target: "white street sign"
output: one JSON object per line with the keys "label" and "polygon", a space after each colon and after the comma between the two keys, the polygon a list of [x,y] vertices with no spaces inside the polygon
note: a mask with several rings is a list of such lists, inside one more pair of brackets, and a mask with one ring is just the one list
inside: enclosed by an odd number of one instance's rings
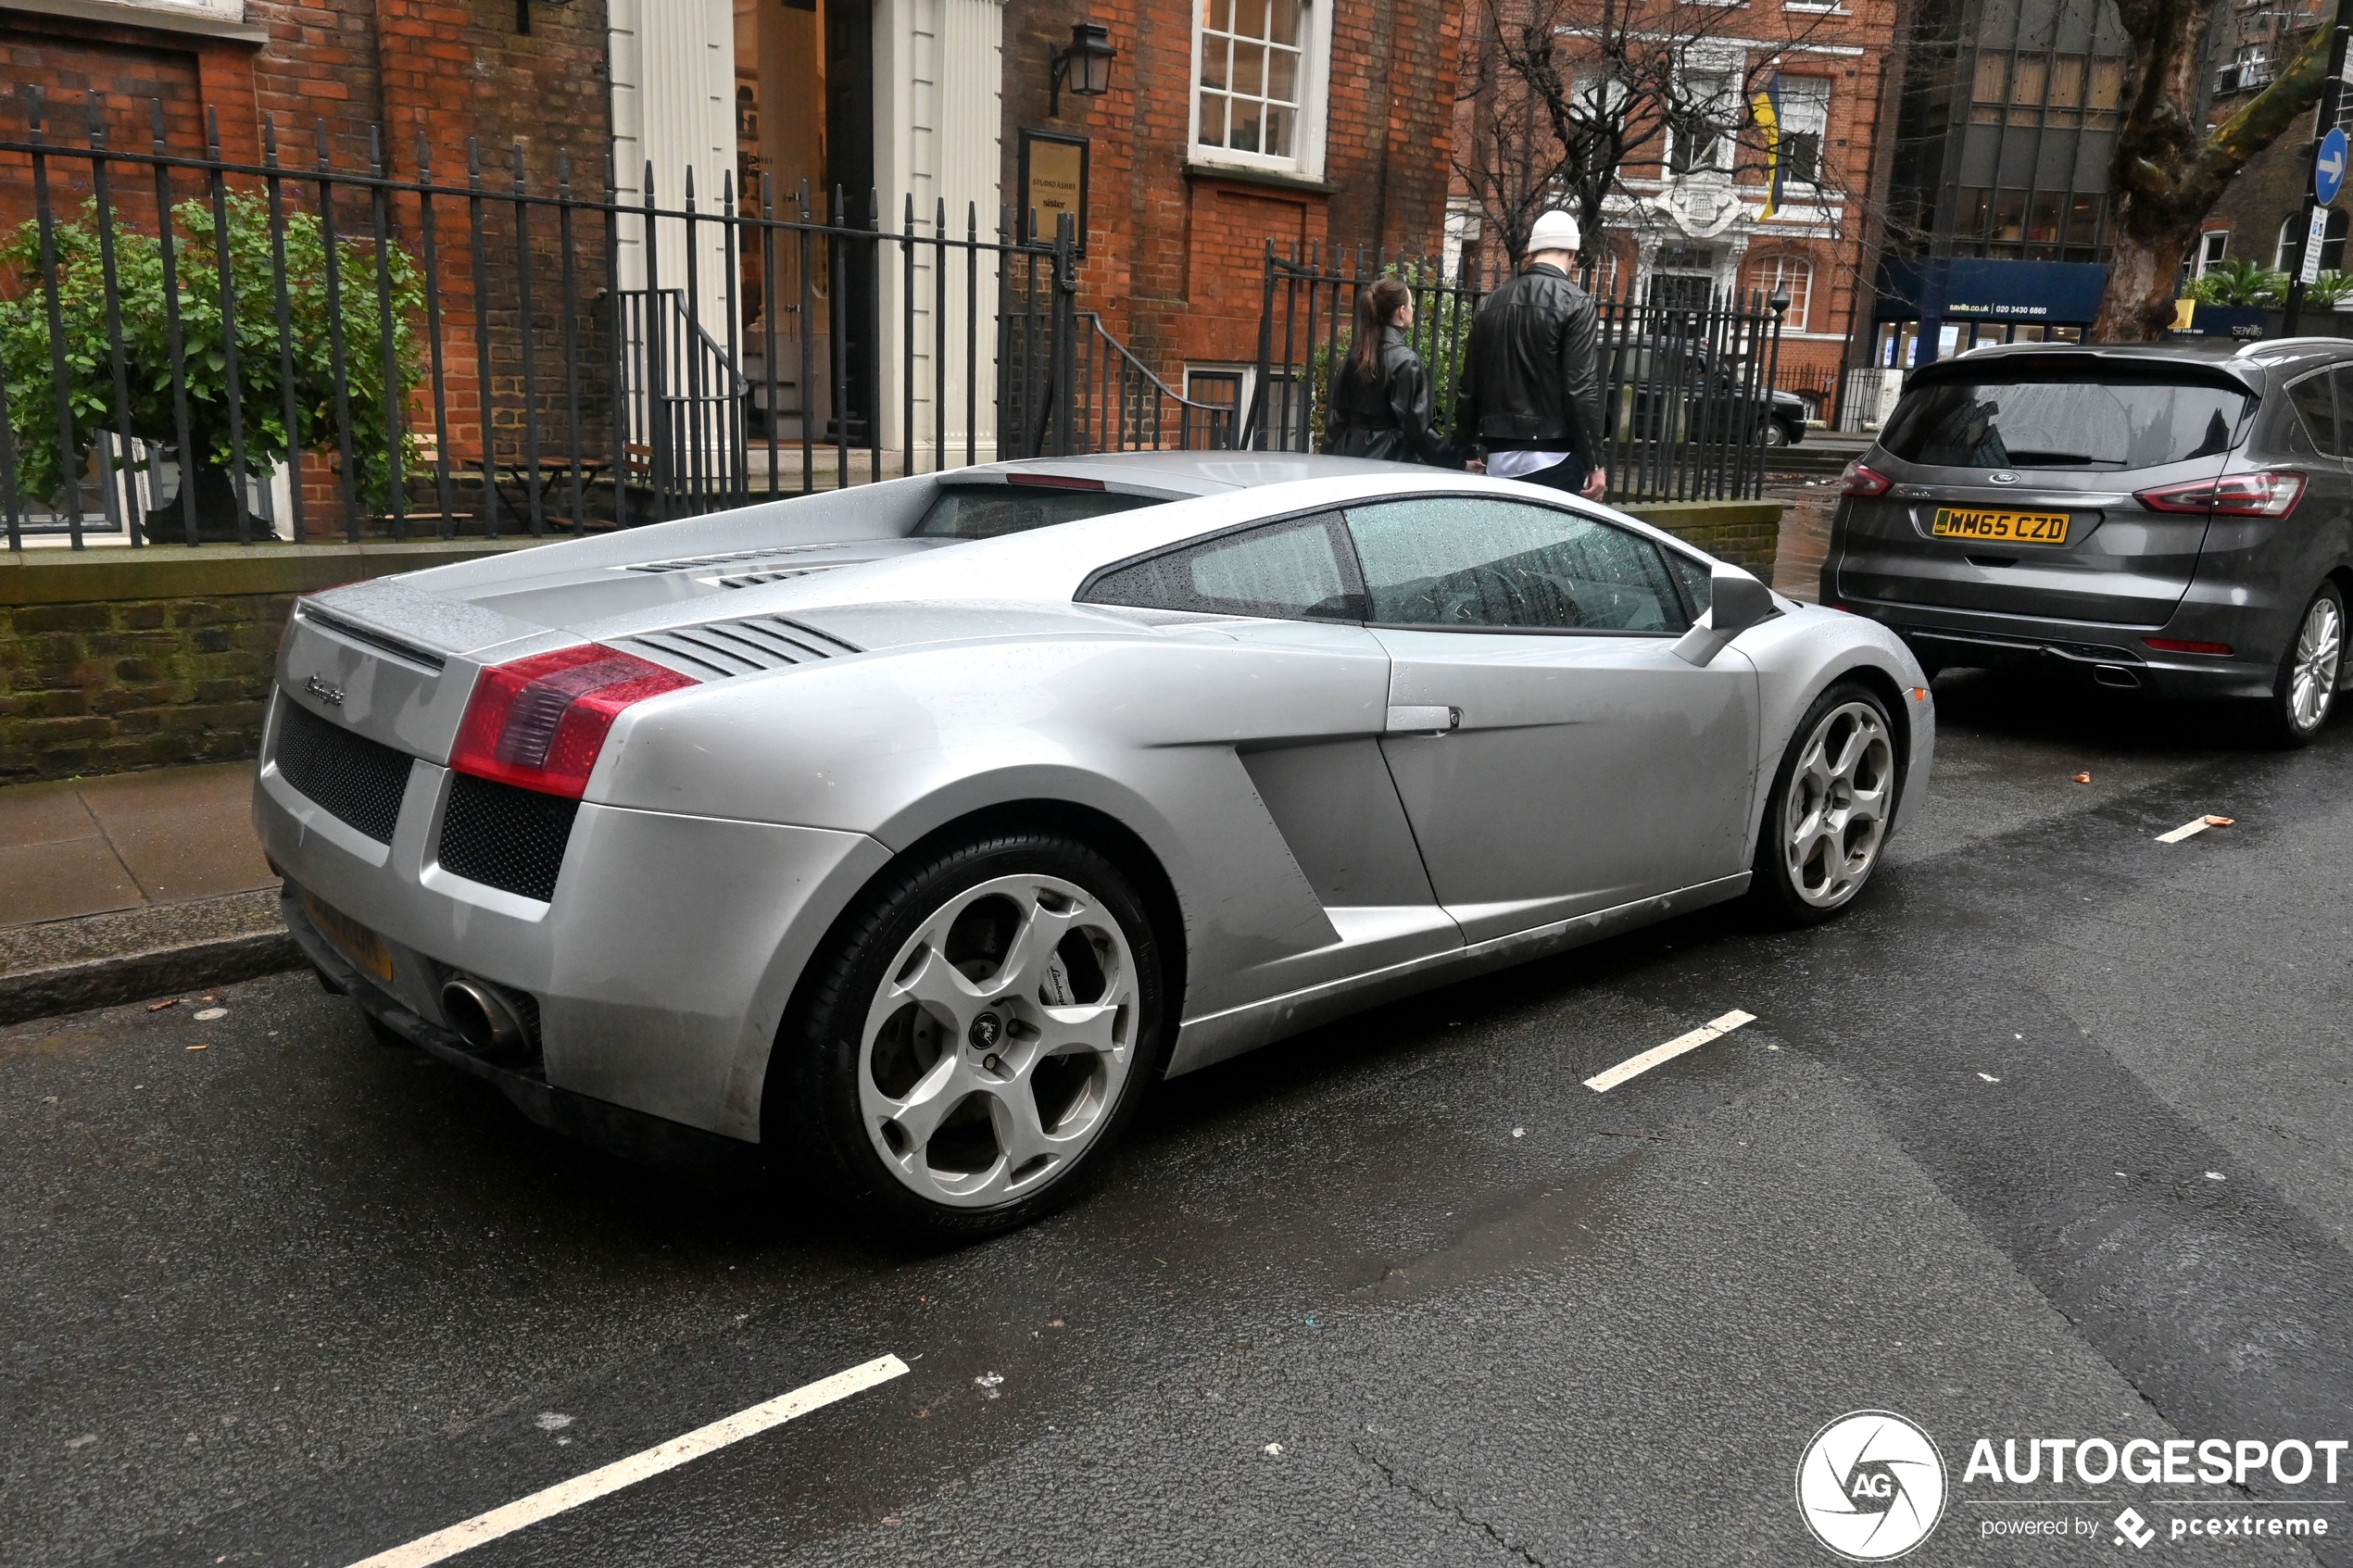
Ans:
{"label": "white street sign", "polygon": [[2312,209],[2298,281],[2308,286],[2315,282],[2321,270],[2321,254],[2331,209],[2318,207]]}

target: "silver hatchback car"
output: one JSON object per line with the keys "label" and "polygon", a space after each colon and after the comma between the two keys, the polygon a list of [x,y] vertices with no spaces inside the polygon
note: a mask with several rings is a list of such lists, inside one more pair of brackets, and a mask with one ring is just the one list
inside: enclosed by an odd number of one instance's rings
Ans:
{"label": "silver hatchback car", "polygon": [[2282,745],[2303,746],[2321,730],[2343,684],[2346,602],[2353,594],[2353,340],[2296,339],[2253,344],[2233,353],[2170,345],[2015,345],[1978,350],[1920,369],[1874,445],[1847,469],[1823,573],[1820,602],[1882,622],[1905,638],[1925,669],[2027,664],[2171,698],[2246,700]]}

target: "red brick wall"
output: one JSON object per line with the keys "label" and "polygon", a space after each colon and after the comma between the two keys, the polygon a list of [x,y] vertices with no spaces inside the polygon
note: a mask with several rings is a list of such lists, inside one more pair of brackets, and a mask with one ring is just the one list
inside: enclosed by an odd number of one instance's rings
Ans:
{"label": "red brick wall", "polygon": [[[291,169],[315,169],[322,122],[333,168],[364,175],[379,147],[396,177],[414,179],[422,132],[436,184],[465,185],[469,139],[479,140],[487,186],[511,191],[513,146],[522,144],[529,190],[544,195],[556,190],[559,152],[570,151],[573,192],[586,200],[603,196],[611,121],[603,0],[531,6],[529,34],[518,33],[516,0],[249,0],[246,23],[268,31],[262,44],[154,29],[102,26],[12,12],[0,26],[0,82],[43,86],[52,138],[86,146],[94,99],[115,149],[152,151],[151,104],[163,102],[171,153],[202,154],[206,108],[217,112],[224,157],[233,162],[260,163],[264,119],[274,121],[281,160]],[[453,457],[478,458],[484,421],[475,348],[473,274],[466,202],[436,198],[447,414]],[[519,262],[511,207],[487,207],[484,250],[492,312],[492,428],[520,427],[524,401],[515,297]],[[562,344],[554,214],[544,209],[533,215],[534,335],[539,359],[535,400],[560,423]],[[603,225],[590,218],[576,227],[573,254],[583,296],[581,345],[594,408],[606,353],[585,304],[605,277]],[[335,526],[341,494],[330,464],[314,454],[302,465],[307,523]],[[25,158],[0,155],[0,224],[31,216],[31,182]],[[115,175],[127,221],[153,232],[152,175],[127,168]],[[53,161],[53,201],[76,207],[89,189],[86,161]],[[418,198],[396,194],[391,222],[413,257],[422,248]],[[346,189],[336,208],[345,233],[366,234],[373,222],[366,193]],[[0,104],[0,126],[14,136],[23,125],[20,97]],[[418,429],[434,428],[429,382],[412,413]],[[195,175],[178,173],[182,195],[197,194]],[[308,207],[316,194],[290,185],[290,199]]]}
{"label": "red brick wall", "polygon": [[[1188,171],[1194,0],[1008,0],[1004,41],[1003,189],[1017,201],[1019,132],[1026,124],[1090,135],[1090,245],[1082,274],[1082,303],[1176,387],[1185,362],[1254,358],[1267,243],[1436,250],[1441,242],[1449,169],[1461,0],[1317,0],[1335,6],[1322,189]],[[1116,49],[1110,94],[1095,101],[1063,94],[1059,120],[1047,117],[1051,54],[1068,44],[1072,23],[1088,19],[1106,23]]]}
{"label": "red brick wall", "polygon": [[[12,11],[0,25],[0,133],[16,140],[24,134],[31,101],[28,89],[39,88],[46,139],[66,146],[88,148],[94,129],[103,129],[109,149],[145,154],[155,149],[153,104],[164,105],[166,150],[177,156],[202,156],[206,143],[204,105],[220,106],[223,155],[234,158],[255,157],[251,45],[189,35],[93,24]],[[11,228],[32,213],[29,160],[22,156],[0,154],[0,224]],[[91,190],[89,161],[66,157],[51,162],[52,201],[76,207]],[[153,180],[116,170],[110,183],[133,220],[153,223]]]}

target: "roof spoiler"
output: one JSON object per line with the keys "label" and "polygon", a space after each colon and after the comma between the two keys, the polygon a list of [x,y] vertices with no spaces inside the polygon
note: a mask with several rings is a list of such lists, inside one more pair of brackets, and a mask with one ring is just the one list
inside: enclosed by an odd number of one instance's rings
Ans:
{"label": "roof spoiler", "polygon": [[2090,378],[2125,383],[2208,386],[2260,396],[2260,370],[2246,360],[2158,357],[2143,351],[2088,348],[2032,352],[1969,362],[1961,357],[1938,360],[1913,372],[1907,386],[1937,385],[1951,381],[2063,381]]}

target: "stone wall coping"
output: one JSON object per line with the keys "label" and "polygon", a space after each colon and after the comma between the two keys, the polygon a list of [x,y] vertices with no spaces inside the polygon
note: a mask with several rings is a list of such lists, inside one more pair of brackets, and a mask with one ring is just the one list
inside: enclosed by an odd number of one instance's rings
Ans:
{"label": "stone wall coping", "polygon": [[0,553],[0,606],[13,606],[311,593],[345,583],[465,561],[552,541],[524,536],[510,539],[436,540],[198,546],[154,545],[136,549],[114,546],[90,550],[43,549]]}
{"label": "stone wall coping", "polygon": [[1782,518],[1785,503],[1778,500],[1696,500],[1662,503],[1633,503],[1615,508],[1656,527],[1672,531],[1679,527],[1768,523],[1778,523]]}

